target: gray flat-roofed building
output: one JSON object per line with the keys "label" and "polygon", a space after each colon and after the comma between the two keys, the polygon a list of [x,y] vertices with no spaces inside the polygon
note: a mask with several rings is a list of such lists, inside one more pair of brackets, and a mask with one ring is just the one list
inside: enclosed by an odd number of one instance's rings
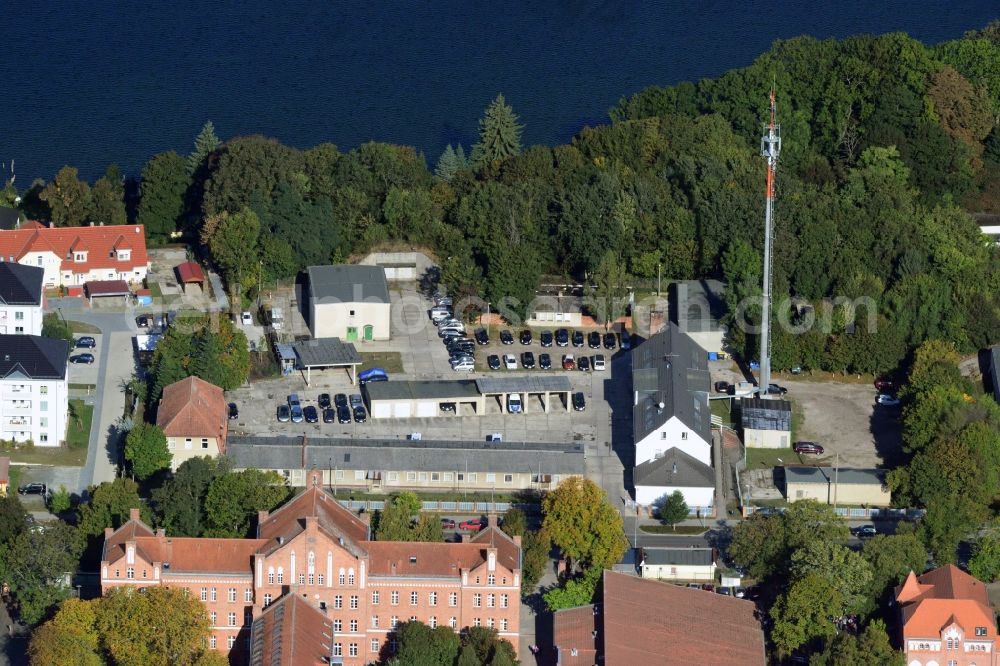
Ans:
{"label": "gray flat-roofed building", "polygon": [[335,368],[347,368],[352,384],[356,381],[357,366],[361,365],[362,360],[353,344],[344,342],[338,338],[320,338],[297,342],[291,345],[297,359],[296,366],[301,370],[305,370],[306,385],[310,383],[312,369]]}
{"label": "gray flat-roofed building", "polygon": [[727,308],[725,298],[726,284],[717,280],[703,279],[673,282],[668,287],[669,319],[688,335],[707,352],[724,353],[725,329],[721,322],[726,313]]}
{"label": "gray flat-roofed building", "polygon": [[307,268],[310,329],[314,338],[340,337],[348,342],[358,341],[387,340],[390,336],[390,297],[384,268],[378,266],[343,265],[313,266]]}
{"label": "gray flat-roofed building", "polygon": [[716,572],[715,551],[711,548],[696,547],[666,548],[649,547],[640,549],[639,562],[639,569],[641,577],[668,580],[714,581]]}
{"label": "gray flat-roofed building", "polygon": [[790,444],[792,411],[790,403],[784,400],[768,398],[745,397],[740,400],[741,420],[745,445],[750,448],[788,448]]}
{"label": "gray flat-roofed building", "polygon": [[[485,410],[485,398],[478,390],[476,380],[445,380],[399,381],[394,380],[383,382],[368,382],[362,390],[372,418],[391,418],[428,417],[452,415],[459,415],[462,411],[471,409],[473,414],[483,414]],[[454,410],[445,411],[441,409],[442,403],[454,405]]]}
{"label": "gray flat-roofed building", "polygon": [[892,496],[886,483],[886,470],[870,468],[849,468],[839,467],[786,465],[784,469],[786,500],[792,502],[807,499],[814,499],[824,503],[845,506],[890,506]]}
{"label": "gray flat-roofed building", "polygon": [[531,489],[551,489],[570,476],[581,476],[586,473],[584,444],[578,443],[553,443],[359,439],[300,437],[229,437],[226,456],[237,470],[252,468],[275,471],[287,477],[292,486],[305,486],[306,472],[314,468],[323,472],[323,484],[337,487],[390,492],[397,489],[504,491]]}

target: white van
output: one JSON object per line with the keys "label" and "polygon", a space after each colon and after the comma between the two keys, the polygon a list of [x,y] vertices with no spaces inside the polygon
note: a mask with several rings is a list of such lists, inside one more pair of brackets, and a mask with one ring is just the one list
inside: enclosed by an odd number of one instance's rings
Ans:
{"label": "white van", "polygon": [[433,321],[438,322],[448,318],[452,314],[450,309],[446,307],[439,306],[431,309],[430,312],[430,316]]}
{"label": "white van", "polygon": [[520,394],[515,393],[508,395],[508,409],[509,413],[522,413],[522,405],[521,398]]}
{"label": "white van", "polygon": [[270,314],[270,319],[272,328],[274,331],[278,331],[282,330],[284,321],[282,308],[276,307],[271,309]]}

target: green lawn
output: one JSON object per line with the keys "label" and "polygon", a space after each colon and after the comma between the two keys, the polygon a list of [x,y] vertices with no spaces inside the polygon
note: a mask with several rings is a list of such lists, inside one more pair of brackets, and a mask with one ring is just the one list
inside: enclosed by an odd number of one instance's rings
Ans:
{"label": "green lawn", "polygon": [[66,439],[67,445],[70,449],[81,449],[85,451],[88,447],[93,414],[93,406],[84,404],[82,400],[69,400],[70,413]]}
{"label": "green lawn", "polygon": [[69,326],[74,334],[97,334],[101,333],[101,329],[98,327],[88,323],[70,320],[66,322]]}
{"label": "green lawn", "polygon": [[697,526],[691,526],[679,525],[675,528],[667,525],[640,525],[639,529],[645,533],[656,534],[696,535],[700,535],[707,531],[707,527]]}
{"label": "green lawn", "polygon": [[148,285],[152,297],[158,299],[162,299],[163,295],[161,290],[159,284],[155,282],[149,282]]}
{"label": "green lawn", "polygon": [[711,411],[714,416],[720,416],[724,424],[731,427],[733,426],[732,420],[732,416],[730,408],[730,400],[710,400]]}
{"label": "green lawn", "polygon": [[72,390],[92,390],[96,389],[96,384],[78,383],[69,383],[68,388]]}
{"label": "green lawn", "polygon": [[382,367],[390,376],[395,373],[402,373],[404,370],[400,352],[360,352],[360,356],[362,360],[362,364],[358,370],[359,372],[376,367]]}
{"label": "green lawn", "polygon": [[813,456],[804,457],[797,454],[791,449],[765,449],[747,448],[747,463],[748,469],[756,469],[771,468],[788,464],[814,464],[827,462],[828,458]]}
{"label": "green lawn", "polygon": [[81,466],[86,462],[87,448],[72,449],[67,446],[51,447],[40,447],[36,446],[29,448],[20,448],[4,453],[14,462],[29,464],[51,465],[58,466]]}

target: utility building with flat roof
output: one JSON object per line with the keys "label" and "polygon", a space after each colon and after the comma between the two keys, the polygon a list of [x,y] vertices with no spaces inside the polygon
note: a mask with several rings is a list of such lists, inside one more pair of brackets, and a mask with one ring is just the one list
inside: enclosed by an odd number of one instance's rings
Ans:
{"label": "utility building with flat roof", "polygon": [[876,469],[787,465],[784,469],[785,478],[786,500],[790,502],[813,499],[823,503],[853,506],[871,506],[886,507],[891,505],[891,495],[886,482],[886,470]]}
{"label": "utility building with flat roof", "polygon": [[381,340],[388,340],[390,336],[390,297],[384,268],[378,266],[348,265],[326,265],[307,267],[309,327],[314,338],[341,338],[347,342]]}
{"label": "utility building with flat roof", "polygon": [[744,442],[748,448],[788,448],[790,444],[792,415],[790,403],[784,400],[754,397],[745,397],[740,400],[741,420]]}

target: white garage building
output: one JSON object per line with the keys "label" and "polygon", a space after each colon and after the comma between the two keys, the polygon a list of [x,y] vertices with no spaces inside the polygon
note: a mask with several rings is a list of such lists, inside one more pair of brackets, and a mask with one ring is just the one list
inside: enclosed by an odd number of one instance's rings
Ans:
{"label": "white garage building", "polygon": [[[475,380],[430,380],[426,381],[402,381],[370,382],[364,386],[363,393],[373,419],[387,418],[433,417],[463,414],[482,414],[485,410],[485,398],[478,390]],[[446,412],[441,409],[441,404],[454,404],[455,410]]]}

